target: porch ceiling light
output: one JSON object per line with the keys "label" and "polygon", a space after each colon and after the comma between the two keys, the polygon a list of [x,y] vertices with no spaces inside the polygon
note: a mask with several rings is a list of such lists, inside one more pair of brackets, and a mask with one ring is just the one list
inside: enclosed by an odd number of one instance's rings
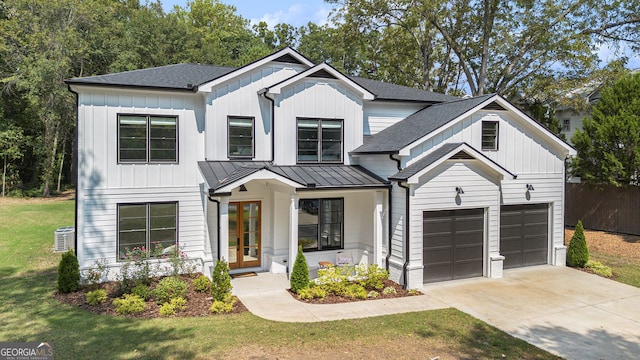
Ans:
{"label": "porch ceiling light", "polygon": [[461,187],[456,187],[455,190],[456,190],[456,194],[460,195],[463,194],[464,194],[463,188]]}
{"label": "porch ceiling light", "polygon": [[247,190],[246,186],[243,183],[241,186],[240,184],[239,191],[242,192],[246,192]]}
{"label": "porch ceiling light", "polygon": [[531,191],[535,190],[532,184],[526,184],[526,187],[527,191]]}

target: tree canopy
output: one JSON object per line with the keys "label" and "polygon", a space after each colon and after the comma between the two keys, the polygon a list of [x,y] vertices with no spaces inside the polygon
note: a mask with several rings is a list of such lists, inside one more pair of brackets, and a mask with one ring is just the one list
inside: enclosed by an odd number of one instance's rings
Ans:
{"label": "tree canopy", "polygon": [[581,177],[588,182],[599,183],[606,183],[618,186],[627,185],[638,185],[640,173],[640,73],[635,73],[622,78],[610,86],[601,89],[601,98],[593,107],[592,115],[584,119],[582,131],[578,130],[572,140],[578,152],[578,156],[572,162],[573,174]]}

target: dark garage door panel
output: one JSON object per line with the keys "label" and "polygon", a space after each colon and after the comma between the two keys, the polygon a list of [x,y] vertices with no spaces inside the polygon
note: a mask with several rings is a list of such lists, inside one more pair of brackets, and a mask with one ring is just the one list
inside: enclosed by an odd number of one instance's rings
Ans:
{"label": "dark garage door panel", "polygon": [[484,209],[472,209],[470,210],[458,210],[427,212],[423,212],[423,243],[424,279],[425,283],[464,278],[482,276],[483,258]]}
{"label": "dark garage door panel", "polygon": [[501,207],[500,246],[500,253],[505,256],[504,265],[505,269],[536,265],[546,264],[548,255],[548,204],[530,204],[526,205],[507,205]]}

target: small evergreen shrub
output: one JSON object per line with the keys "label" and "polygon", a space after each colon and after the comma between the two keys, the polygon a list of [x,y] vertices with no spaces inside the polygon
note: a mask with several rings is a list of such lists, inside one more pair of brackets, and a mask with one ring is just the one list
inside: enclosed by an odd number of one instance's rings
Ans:
{"label": "small evergreen shrub", "polygon": [[315,286],[313,287],[308,287],[304,289],[301,290],[299,294],[299,299],[305,300],[306,299],[312,299],[314,298],[319,299],[323,299],[326,297],[327,293],[325,289],[323,287],[319,286]]}
{"label": "small evergreen shrub", "polygon": [[359,299],[363,300],[367,298],[367,293],[366,289],[362,286],[358,284],[352,284],[348,286],[347,285],[346,291],[344,295],[352,299]]}
{"label": "small evergreen shrub", "polygon": [[116,313],[122,315],[140,313],[144,311],[146,307],[146,304],[143,299],[136,295],[126,294],[122,298],[114,299],[113,304],[116,309]]}
{"label": "small evergreen shrub", "polygon": [[423,294],[418,290],[414,289],[409,289],[408,291],[408,295],[413,296],[419,295]]}
{"label": "small evergreen shrub", "polygon": [[380,294],[376,291],[372,291],[374,290],[368,292],[370,293],[367,294],[367,298],[377,298],[379,295]]}
{"label": "small evergreen shrub", "polygon": [[169,302],[173,298],[180,297],[184,297],[188,289],[188,284],[184,281],[176,277],[170,276],[172,277],[166,277],[161,280],[152,293],[155,298],[157,303],[161,304]]}
{"label": "small evergreen shrub", "polygon": [[575,230],[568,247],[567,252],[567,265],[574,267],[584,267],[589,260],[589,253],[584,232],[583,226],[580,220],[579,220],[576,226]]}
{"label": "small evergreen shrub", "polygon": [[174,306],[167,302],[167,303],[162,304],[159,309],[159,315],[164,317],[175,316],[176,314],[176,310]]}
{"label": "small evergreen shrub", "polygon": [[92,291],[91,291],[86,294],[86,303],[90,305],[97,305],[106,302],[107,298],[107,294],[106,290],[100,289]]}
{"label": "small evergreen shrub", "polygon": [[162,316],[174,316],[177,312],[186,310],[187,304],[187,300],[182,297],[171,298],[170,302],[165,303],[160,306],[159,313]]}
{"label": "small evergreen shrub", "polygon": [[356,278],[361,279],[357,282],[364,287],[369,290],[374,290],[381,291],[384,287],[384,281],[389,279],[389,272],[383,269],[379,268],[377,264],[375,264],[368,266],[356,266]]}
{"label": "small evergreen shrub", "polygon": [[613,276],[612,269],[609,267],[601,263],[601,262],[589,260],[585,266],[587,268],[594,272],[596,274],[603,277],[607,277],[608,278]]}
{"label": "small evergreen shrub", "polygon": [[227,301],[223,301],[215,300],[214,301],[210,309],[211,314],[229,313],[233,311],[233,307],[236,301],[235,297]]}
{"label": "small evergreen shrub", "polygon": [[212,274],[211,290],[211,294],[214,301],[223,301],[228,298],[231,294],[232,287],[231,282],[230,270],[228,265],[226,261],[222,259],[217,261]]}
{"label": "small evergreen shrub", "polygon": [[58,268],[57,288],[60,293],[71,293],[79,290],[80,286],[80,274],[78,260],[72,249],[62,255]]}
{"label": "small evergreen shrub", "polygon": [[144,300],[146,301],[150,298],[151,294],[151,291],[148,286],[142,283],[141,283],[137,285],[131,290],[131,294],[136,295],[140,297]]}
{"label": "small evergreen shrub", "polygon": [[206,276],[202,275],[197,278],[193,280],[194,289],[198,292],[204,293],[210,290],[211,282]]}
{"label": "small evergreen shrub", "polygon": [[390,286],[389,287],[385,287],[383,290],[383,293],[384,295],[397,294],[397,292],[395,288]]}
{"label": "small evergreen shrub", "polygon": [[309,274],[308,266],[305,257],[303,253],[302,246],[299,246],[298,249],[298,254],[297,254],[290,278],[291,291],[297,294],[302,290],[308,287],[310,279]]}

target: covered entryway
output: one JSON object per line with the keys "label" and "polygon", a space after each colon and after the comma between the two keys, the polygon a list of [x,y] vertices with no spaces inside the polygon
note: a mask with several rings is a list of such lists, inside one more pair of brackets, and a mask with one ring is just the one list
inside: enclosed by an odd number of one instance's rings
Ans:
{"label": "covered entryway", "polygon": [[259,201],[247,201],[245,202],[230,202],[228,214],[229,230],[229,235],[228,239],[229,243],[229,267],[233,268],[260,267],[261,245],[261,214]]}
{"label": "covered entryway", "polygon": [[469,209],[465,210],[431,211],[423,212],[423,259],[424,263],[423,282],[425,283],[482,276],[483,270],[484,209]]}
{"label": "covered entryway", "polygon": [[547,264],[548,260],[548,204],[526,204],[524,205],[506,205],[501,207],[500,242],[500,253],[505,257],[504,264],[504,269],[515,268],[536,265]]}

